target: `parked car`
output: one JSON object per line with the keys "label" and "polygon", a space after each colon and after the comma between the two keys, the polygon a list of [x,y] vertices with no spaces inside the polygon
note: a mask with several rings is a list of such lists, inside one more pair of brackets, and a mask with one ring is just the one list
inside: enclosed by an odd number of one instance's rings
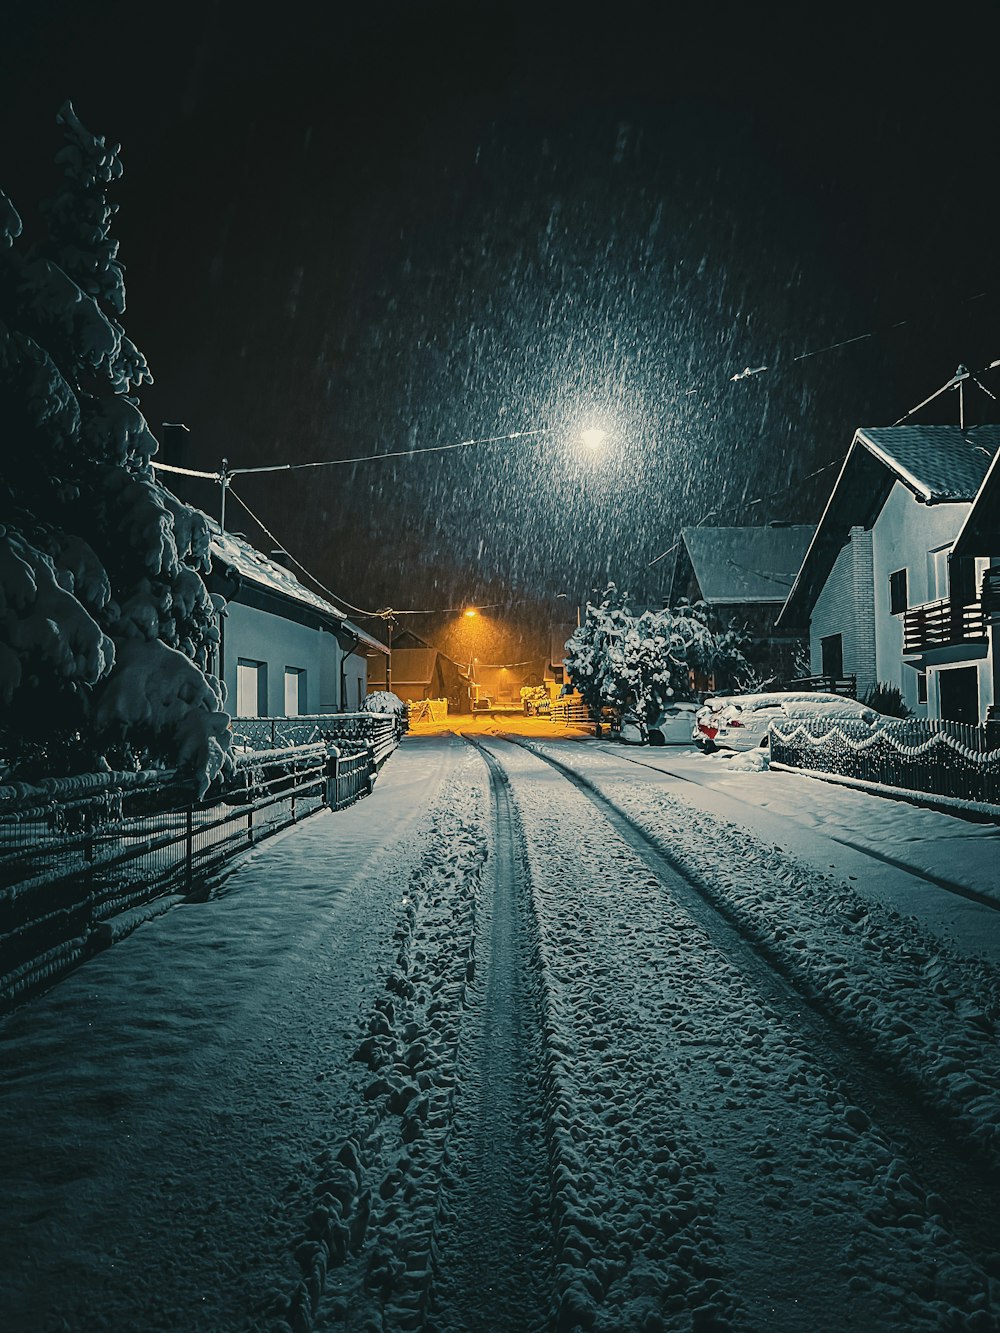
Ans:
{"label": "parked car", "polygon": [[680,744],[690,744],[695,716],[699,706],[690,702],[677,702],[669,705],[662,710],[654,722],[647,724],[633,715],[627,714],[623,717],[619,738],[627,743],[657,746]]}
{"label": "parked car", "polygon": [[837,695],[818,692],[802,693],[775,692],[758,694],[720,696],[707,700],[696,712],[691,738],[707,754],[720,747],[735,751],[743,751],[769,745],[769,724],[797,718],[838,717],[874,721],[879,715],[871,708],[852,699]]}
{"label": "parked car", "polygon": [[662,710],[655,722],[648,726],[648,738],[650,746],[658,746],[690,743],[694,721],[698,710],[698,704],[685,701],[678,701],[667,706]]}

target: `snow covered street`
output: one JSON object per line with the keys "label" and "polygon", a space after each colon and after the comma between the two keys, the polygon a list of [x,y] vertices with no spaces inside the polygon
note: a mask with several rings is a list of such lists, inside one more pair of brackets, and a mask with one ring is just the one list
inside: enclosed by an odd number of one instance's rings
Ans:
{"label": "snow covered street", "polygon": [[1000,878],[995,829],[783,773],[753,772],[685,751],[635,749],[524,725],[508,740],[481,726],[467,740],[451,733],[408,737],[384,768],[372,796],[339,813],[318,815],[256,848],[207,902],[183,904],[139,929],[0,1024],[3,1327],[19,1330],[543,1330],[990,1330],[998,1327],[994,1193],[1000,1166]]}

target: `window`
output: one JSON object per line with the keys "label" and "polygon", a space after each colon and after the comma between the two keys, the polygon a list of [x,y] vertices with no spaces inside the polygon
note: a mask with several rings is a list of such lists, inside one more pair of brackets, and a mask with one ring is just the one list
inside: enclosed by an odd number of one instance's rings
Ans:
{"label": "window", "polygon": [[239,658],[237,664],[237,715],[243,717],[267,716],[267,670],[266,663],[249,659]]}
{"label": "window", "polygon": [[307,713],[306,686],[306,670],[286,666],[284,673],[284,712],[286,717],[294,717]]}
{"label": "window", "polygon": [[841,633],[821,638],[821,667],[822,675],[833,680],[842,678],[844,674],[843,665],[843,645]]}
{"label": "window", "polygon": [[891,573],[889,577],[890,605],[890,614],[900,614],[907,609],[907,572],[905,568]]}
{"label": "window", "polygon": [[918,703],[923,704],[927,704],[928,694],[928,681],[926,672],[917,672]]}

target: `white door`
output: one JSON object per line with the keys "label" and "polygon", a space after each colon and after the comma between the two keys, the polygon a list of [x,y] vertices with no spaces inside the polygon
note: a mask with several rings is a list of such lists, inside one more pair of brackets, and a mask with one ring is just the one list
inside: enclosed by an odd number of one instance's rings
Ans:
{"label": "white door", "polygon": [[237,715],[241,717],[256,717],[262,715],[261,700],[261,684],[263,664],[249,659],[238,659],[237,668]]}
{"label": "white door", "polygon": [[304,699],[302,698],[305,673],[301,669],[286,667],[284,677],[284,688],[285,716],[290,717],[299,716],[303,710]]}

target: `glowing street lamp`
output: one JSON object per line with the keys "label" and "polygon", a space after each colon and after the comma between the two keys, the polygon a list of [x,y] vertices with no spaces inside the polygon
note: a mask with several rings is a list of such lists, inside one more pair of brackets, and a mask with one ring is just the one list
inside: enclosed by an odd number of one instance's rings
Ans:
{"label": "glowing street lamp", "polygon": [[475,608],[469,608],[465,610],[464,615],[467,618],[473,618],[477,616],[477,612]]}
{"label": "glowing street lamp", "polygon": [[597,451],[601,447],[608,436],[607,432],[598,428],[589,428],[582,431],[579,442],[589,449]]}

